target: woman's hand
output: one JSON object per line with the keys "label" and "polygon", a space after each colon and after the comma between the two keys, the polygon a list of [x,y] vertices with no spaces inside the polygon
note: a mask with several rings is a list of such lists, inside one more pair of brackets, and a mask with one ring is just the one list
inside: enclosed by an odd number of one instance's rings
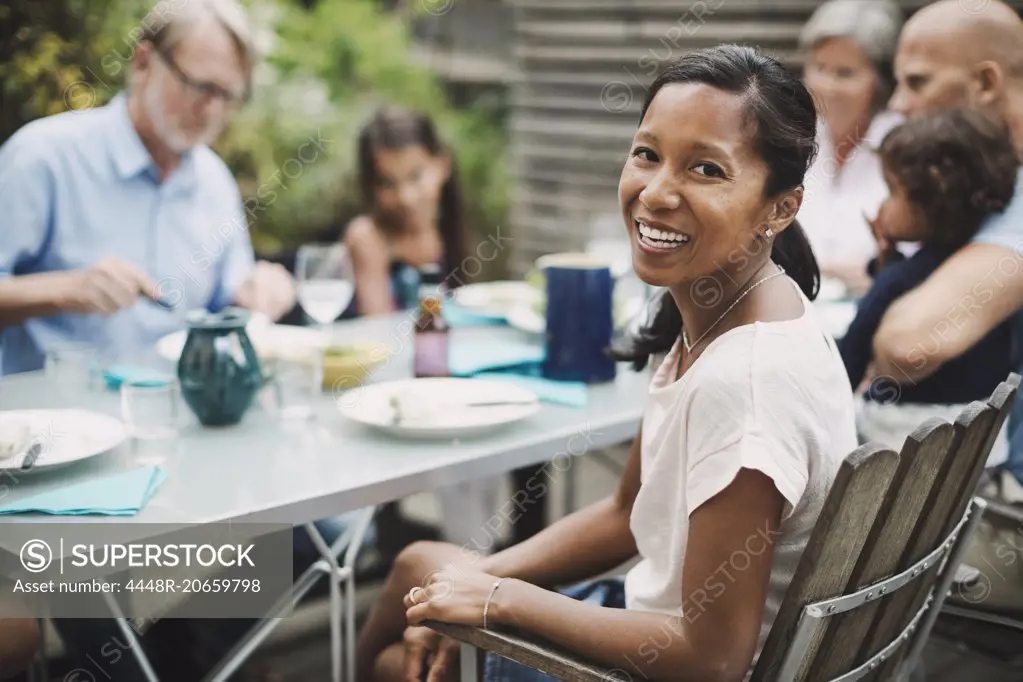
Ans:
{"label": "woman's hand", "polygon": [[[416,625],[428,620],[479,627],[483,625],[484,608],[498,577],[466,567],[449,566],[428,576],[422,586],[412,588],[404,598],[407,622],[411,625]],[[495,623],[493,601],[488,614],[488,625]]]}

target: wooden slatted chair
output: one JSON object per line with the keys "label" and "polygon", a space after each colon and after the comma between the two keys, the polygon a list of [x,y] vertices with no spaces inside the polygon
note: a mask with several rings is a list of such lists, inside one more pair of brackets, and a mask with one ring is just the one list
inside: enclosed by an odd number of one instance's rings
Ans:
{"label": "wooden slatted chair", "polygon": [[[843,682],[903,679],[913,670],[953,579],[965,541],[983,512],[984,501],[974,495],[991,447],[1012,406],[1021,379],[1013,373],[986,402],[970,403],[953,425],[936,418],[926,420],[907,439],[900,453],[869,443],[858,448],[844,459],[749,682]],[[489,651],[563,680],[594,682],[632,679],[639,671],[611,670],[582,660],[527,633],[499,631],[432,622],[428,626],[461,642],[462,681],[476,680],[478,650]]]}
{"label": "wooden slatted chair", "polygon": [[[954,637],[957,644],[980,651],[1007,654],[1018,664],[1023,664],[1023,653],[1019,649],[1018,643],[1023,633],[1023,610],[1004,610],[987,602],[984,583],[993,576],[983,574],[988,571],[999,572],[995,566],[960,567],[961,575],[956,578],[963,581],[951,592],[961,594],[964,598],[948,601],[943,607],[940,616],[945,622],[946,637]],[[983,519],[996,529],[1015,535],[1023,528],[1023,507],[1018,504],[1007,504],[999,499],[994,499],[982,493],[985,504]],[[1015,545],[1015,540],[1006,541]],[[996,406],[993,395],[992,405]],[[1006,570],[1012,565],[1007,563]]]}

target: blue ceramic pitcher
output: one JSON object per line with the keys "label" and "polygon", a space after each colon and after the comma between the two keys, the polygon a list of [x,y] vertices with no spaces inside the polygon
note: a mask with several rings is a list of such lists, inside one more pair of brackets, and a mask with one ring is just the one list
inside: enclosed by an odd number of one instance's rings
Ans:
{"label": "blue ceramic pitcher", "polygon": [[222,426],[238,423],[249,408],[263,384],[263,374],[257,354],[246,331],[249,313],[240,308],[228,308],[219,313],[197,311],[188,315],[188,332],[178,365],[178,373],[183,399],[204,426]]}

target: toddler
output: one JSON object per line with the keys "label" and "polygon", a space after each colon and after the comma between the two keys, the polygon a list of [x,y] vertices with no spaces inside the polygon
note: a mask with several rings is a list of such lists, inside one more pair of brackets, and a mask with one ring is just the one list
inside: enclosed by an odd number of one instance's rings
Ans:
{"label": "toddler", "polygon": [[[1006,130],[977,112],[954,109],[907,121],[889,132],[878,149],[889,194],[872,223],[879,252],[868,268],[874,284],[858,304],[857,314],[838,346],[854,390],[869,376],[874,334],[886,310],[896,299],[925,280],[947,257],[971,240],[989,214],[1003,211],[1012,198],[1019,161]],[[1010,323],[1005,321],[967,351],[918,382],[899,377],[873,377],[863,391],[856,422],[861,439],[879,441],[898,451],[907,435],[929,415],[952,421],[968,402],[987,399],[996,386],[1012,372]],[[949,302],[949,324],[970,324],[970,308],[984,303],[983,286],[977,286],[974,301]],[[937,328],[926,345],[919,347],[919,363],[927,362],[927,355],[944,341]],[[1002,463],[1008,454],[1004,432],[992,450],[989,465]],[[894,248],[898,242],[919,242],[920,249],[907,259]]]}

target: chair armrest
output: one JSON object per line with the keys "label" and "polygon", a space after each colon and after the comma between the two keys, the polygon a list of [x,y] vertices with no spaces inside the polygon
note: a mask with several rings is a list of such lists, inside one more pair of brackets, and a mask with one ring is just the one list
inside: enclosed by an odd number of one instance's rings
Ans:
{"label": "chair armrest", "polygon": [[1014,505],[1010,505],[1000,501],[984,498],[986,505],[984,512],[984,516],[989,517],[996,523],[1000,522],[1004,524],[1009,524],[1016,527],[1023,525],[1023,509]]}
{"label": "chair armrest", "polygon": [[471,645],[480,650],[493,653],[562,680],[573,682],[611,682],[630,679],[627,673],[608,669],[589,663],[542,640],[522,633],[503,632],[428,620],[424,625],[442,634]]}

